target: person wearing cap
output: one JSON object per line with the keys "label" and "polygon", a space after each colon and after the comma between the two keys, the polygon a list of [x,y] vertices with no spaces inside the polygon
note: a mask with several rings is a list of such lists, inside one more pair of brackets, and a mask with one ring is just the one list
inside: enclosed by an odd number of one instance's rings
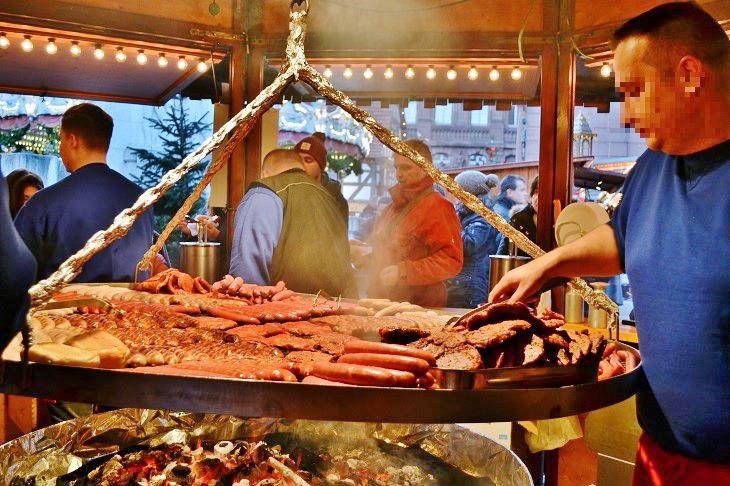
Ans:
{"label": "person wearing cap", "polygon": [[294,150],[301,157],[305,172],[311,177],[320,182],[325,189],[335,198],[339,209],[346,223],[349,221],[349,205],[342,193],[341,185],[338,181],[332,180],[326,172],[327,162],[327,152],[325,146],[325,134],[321,132],[315,132],[314,134],[301,140],[295,145]]}
{"label": "person wearing cap", "polygon": [[[456,206],[457,214],[461,222],[461,233],[464,259],[461,272],[447,283],[448,299],[447,307],[462,308],[474,308],[486,301],[489,283],[487,267],[490,255],[495,253],[498,242],[497,237],[499,232],[484,219],[461,203]],[[455,181],[466,191],[480,198],[489,193],[494,186],[489,185],[495,181],[489,179],[487,175],[475,170],[467,170],[455,176]]]}

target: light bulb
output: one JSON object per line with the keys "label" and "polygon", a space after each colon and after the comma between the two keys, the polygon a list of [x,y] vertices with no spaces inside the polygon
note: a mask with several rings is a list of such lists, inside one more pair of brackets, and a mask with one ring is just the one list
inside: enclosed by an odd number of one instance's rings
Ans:
{"label": "light bulb", "polygon": [[204,73],[208,70],[208,66],[204,60],[202,59],[200,59],[198,63],[196,68],[199,73]]}
{"label": "light bulb", "polygon": [[323,75],[327,78],[329,79],[330,78],[333,76],[333,72],[330,66],[326,66],[323,72]]}
{"label": "light bulb", "polygon": [[610,77],[612,73],[612,70],[610,64],[606,63],[607,64],[603,64],[600,70],[601,77],[602,76],[606,78]]}
{"label": "light bulb", "polygon": [[393,70],[391,66],[387,66],[385,70],[384,71],[384,78],[388,79],[392,79],[394,75],[394,74]]}
{"label": "light bulb", "polygon": [[367,66],[363,73],[363,77],[366,79],[372,79],[374,73],[373,72],[371,67],[369,66]]}
{"label": "light bulb", "polygon": [[5,49],[9,48],[10,44],[9,40],[4,32],[0,33],[0,48]]}
{"label": "light bulb", "polygon": [[139,50],[137,55],[136,60],[139,65],[144,65],[146,64],[148,60],[147,56],[144,52],[144,50]]}
{"label": "light bulb", "polygon": [[101,60],[105,57],[105,53],[100,44],[97,44],[94,51],[93,55],[97,60]]}
{"label": "light bulb", "polygon": [[350,66],[348,64],[343,71],[343,77],[347,79],[348,79],[352,78],[353,74],[353,72]]}
{"label": "light bulb", "polygon": [[433,66],[430,66],[427,71],[426,73],[426,77],[430,80],[433,80],[436,76],[436,72]]}
{"label": "light bulb", "polygon": [[81,53],[81,49],[78,43],[79,42],[73,41],[69,51],[73,57],[79,57]]}
{"label": "light bulb", "polygon": [[479,75],[478,70],[473,65],[469,70],[467,75],[469,80],[473,81],[477,80]]}
{"label": "light bulb", "polygon": [[116,50],[115,57],[116,61],[121,63],[126,61],[127,57],[122,47],[118,47]]}
{"label": "light bulb", "polygon": [[21,46],[22,50],[26,52],[30,52],[33,50],[34,46],[30,36],[24,36],[24,40],[21,42]]}
{"label": "light bulb", "polygon": [[499,70],[495,67],[494,67],[490,70],[489,77],[491,81],[496,81],[500,78],[500,74]]}
{"label": "light bulb", "polygon": [[522,72],[520,68],[519,67],[515,67],[511,72],[511,78],[514,80],[520,80],[522,77]]}
{"label": "light bulb", "polygon": [[55,39],[51,38],[49,38],[48,44],[47,44],[45,49],[47,53],[47,54],[52,55],[56,54],[58,52],[58,48],[55,42]]}
{"label": "light bulb", "polygon": [[456,79],[457,75],[457,73],[453,66],[447,71],[446,77],[447,75],[447,79],[452,81]]}
{"label": "light bulb", "polygon": [[180,71],[187,69],[188,64],[187,61],[184,56],[180,56],[177,62],[177,66]]}
{"label": "light bulb", "polygon": [[160,53],[157,60],[157,63],[160,68],[164,68],[167,67],[169,62],[164,53]]}
{"label": "light bulb", "polygon": [[405,71],[405,77],[408,79],[413,79],[415,76],[415,71],[413,67],[409,65]]}

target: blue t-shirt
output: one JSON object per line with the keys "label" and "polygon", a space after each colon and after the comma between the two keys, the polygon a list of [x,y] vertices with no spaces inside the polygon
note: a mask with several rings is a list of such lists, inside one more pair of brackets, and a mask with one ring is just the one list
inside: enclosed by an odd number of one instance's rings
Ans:
{"label": "blue t-shirt", "polygon": [[[80,168],[64,179],[36,193],[17,214],[15,221],[16,228],[38,262],[38,279],[47,278],[70,256],[82,248],[94,233],[106,229],[118,214],[132,205],[143,191],[138,186],[103,163],[95,163]],[[149,210],[140,216],[126,235],[95,255],[84,265],[82,273],[76,278],[75,282],[121,282],[133,280],[136,266],[153,242],[153,212]]]}
{"label": "blue t-shirt", "polygon": [[637,397],[638,416],[642,428],[665,449],[698,459],[718,463],[730,464],[730,140],[706,150],[686,156],[673,156],[649,150],[640,157],[626,181],[623,199],[611,222],[632,291],[643,363],[648,385]]}

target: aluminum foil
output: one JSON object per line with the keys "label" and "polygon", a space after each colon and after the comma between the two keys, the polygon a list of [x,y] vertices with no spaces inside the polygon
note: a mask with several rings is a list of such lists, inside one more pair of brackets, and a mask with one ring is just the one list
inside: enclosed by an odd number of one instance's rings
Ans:
{"label": "aluminum foil", "polygon": [[383,424],[313,421],[288,421],[269,419],[246,419],[222,415],[179,413],[133,409],[122,409],[66,422],[31,433],[0,447],[0,483],[7,484],[21,480],[34,480],[36,485],[54,485],[56,478],[75,470],[91,459],[137,444],[190,443],[196,440],[264,439],[267,434],[284,433],[316,443],[320,451],[332,455],[366,454],[369,463],[376,464],[383,452],[377,447],[384,442],[396,446],[417,448],[475,478],[475,484],[511,486],[524,486],[533,484],[525,467],[512,452],[491,440],[455,425],[427,425]]}

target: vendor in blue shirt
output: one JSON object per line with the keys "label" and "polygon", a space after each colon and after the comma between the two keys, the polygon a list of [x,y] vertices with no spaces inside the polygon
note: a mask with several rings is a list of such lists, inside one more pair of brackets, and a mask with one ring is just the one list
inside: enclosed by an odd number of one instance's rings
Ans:
{"label": "vendor in blue shirt", "polygon": [[[83,103],[68,109],[62,117],[59,151],[65,167],[71,174],[63,180],[36,193],[20,211],[15,220],[15,226],[38,263],[37,279],[44,279],[59,268],[60,264],[80,249],[94,233],[107,228],[119,213],[133,204],[142,192],[140,188],[107,165],[107,154],[113,130],[113,119],[97,105]],[[75,282],[121,282],[133,280],[136,265],[153,242],[153,216],[149,210],[139,217],[128,234],[95,255],[86,264]]]}
{"label": "vendor in blue shirt", "polygon": [[633,484],[699,485],[704,484],[730,484],[730,191],[730,41],[718,23],[695,3],[664,4],[627,22],[615,33],[614,62],[616,87],[624,94],[623,121],[646,139],[649,149],[640,157],[626,181],[623,201],[611,221],[570,245],[555,250],[507,274],[493,290],[489,299],[518,301],[532,294],[553,277],[610,276],[626,271],[631,283],[643,365],[648,386],[637,396],[637,408],[642,431]]}

